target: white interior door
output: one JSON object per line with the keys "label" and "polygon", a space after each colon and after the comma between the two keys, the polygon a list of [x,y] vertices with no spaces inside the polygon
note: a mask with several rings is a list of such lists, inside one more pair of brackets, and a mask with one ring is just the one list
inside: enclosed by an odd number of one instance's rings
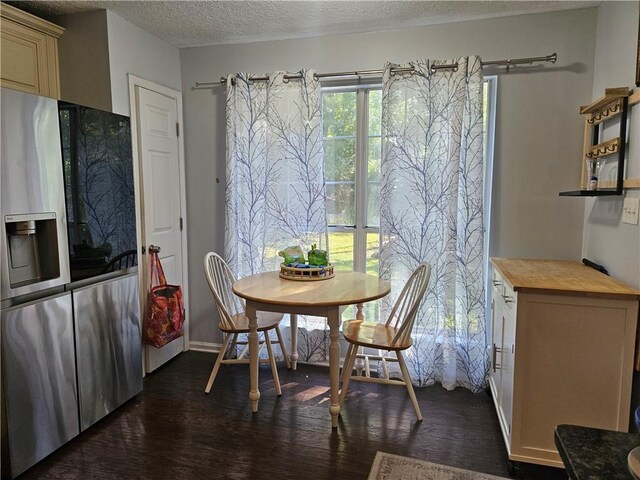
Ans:
{"label": "white interior door", "polygon": [[[168,283],[184,286],[183,277],[181,199],[181,191],[177,113],[178,109],[176,99],[136,85],[136,108],[138,123],[138,139],[140,174],[142,189],[141,196],[142,224],[142,243],[148,252],[151,245],[160,247],[160,258]],[[145,344],[145,371],[151,372],[185,349],[185,337],[183,336],[159,349]],[[149,290],[149,254],[142,256],[141,274],[145,293]]]}

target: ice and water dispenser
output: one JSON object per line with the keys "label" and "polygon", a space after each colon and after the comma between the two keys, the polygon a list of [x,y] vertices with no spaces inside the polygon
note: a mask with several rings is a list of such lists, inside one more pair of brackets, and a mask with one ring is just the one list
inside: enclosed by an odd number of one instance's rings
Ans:
{"label": "ice and water dispenser", "polygon": [[60,268],[58,252],[58,243],[57,220],[55,213],[51,213],[11,215],[4,216],[6,238],[6,243],[8,247],[7,255],[9,283],[12,289],[60,277]]}

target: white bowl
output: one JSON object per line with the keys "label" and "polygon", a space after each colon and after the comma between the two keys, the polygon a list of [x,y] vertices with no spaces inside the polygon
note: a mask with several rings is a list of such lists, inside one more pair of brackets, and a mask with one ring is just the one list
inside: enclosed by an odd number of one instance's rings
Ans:
{"label": "white bowl", "polygon": [[635,448],[629,453],[627,458],[628,468],[635,480],[640,480],[640,446]]}

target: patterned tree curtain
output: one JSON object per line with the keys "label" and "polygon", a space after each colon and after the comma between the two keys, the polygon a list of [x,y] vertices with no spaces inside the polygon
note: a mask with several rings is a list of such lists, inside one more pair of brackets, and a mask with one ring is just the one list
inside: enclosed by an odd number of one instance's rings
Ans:
{"label": "patterned tree curtain", "polygon": [[225,256],[233,272],[239,277],[266,271],[279,269],[280,258],[276,253],[289,245],[309,246],[313,243],[326,247],[327,235],[322,138],[320,86],[312,70],[302,70],[302,78],[286,80],[284,71],[269,75],[269,81],[252,81],[249,74],[241,73],[229,77],[227,82],[226,113],[227,131]]}
{"label": "patterned tree curtain", "polygon": [[[415,385],[427,385],[437,381],[449,390],[461,386],[477,391],[485,387],[488,368],[488,358],[484,311],[484,271],[483,252],[484,238],[483,205],[483,80],[480,57],[466,57],[442,62],[422,60],[402,66],[415,68],[412,75],[392,72],[400,65],[387,64],[383,75],[382,124],[383,143],[380,229],[381,233],[380,274],[392,283],[392,294],[382,302],[383,317],[389,313],[393,301],[414,268],[423,261],[432,265],[432,274],[427,294],[417,317],[413,335],[413,346],[405,355]],[[458,63],[457,70],[434,70],[429,67],[441,63]]]}
{"label": "patterned tree curtain", "polygon": [[[312,70],[302,70],[300,79],[285,79],[286,72],[276,72],[270,75],[268,81],[251,81],[249,74],[241,73],[228,77],[226,109],[227,135],[225,233],[225,257],[237,278],[265,271],[278,270],[281,259],[276,253],[291,244],[309,248],[312,243],[326,249],[328,238],[325,197],[321,112],[321,90]],[[328,337],[324,318],[298,317],[298,348],[300,361],[324,361],[327,357]],[[284,336],[290,338],[292,333],[286,322],[281,325]]]}

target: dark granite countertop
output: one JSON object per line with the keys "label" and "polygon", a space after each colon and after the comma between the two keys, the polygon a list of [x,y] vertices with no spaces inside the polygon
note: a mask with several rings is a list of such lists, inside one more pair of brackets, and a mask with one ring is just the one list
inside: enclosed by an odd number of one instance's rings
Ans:
{"label": "dark granite countertop", "polygon": [[628,469],[627,462],[627,456],[632,449],[640,445],[640,434],[619,432],[572,425],[558,425],[555,430],[555,442],[568,474],[572,480],[629,480],[633,478]]}

